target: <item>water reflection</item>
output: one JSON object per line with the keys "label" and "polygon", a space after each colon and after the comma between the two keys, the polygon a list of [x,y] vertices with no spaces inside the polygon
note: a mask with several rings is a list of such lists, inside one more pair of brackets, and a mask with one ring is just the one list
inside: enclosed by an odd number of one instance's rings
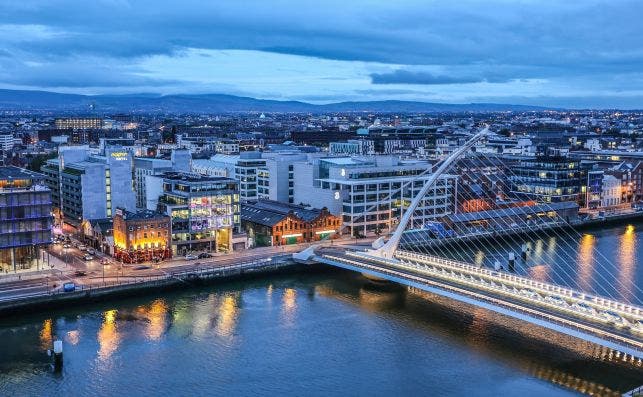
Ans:
{"label": "water reflection", "polygon": [[46,319],[43,323],[41,329],[39,333],[40,345],[42,350],[53,349],[53,334],[52,319]]}
{"label": "water reflection", "polygon": [[539,265],[533,266],[529,268],[529,275],[532,279],[543,282],[550,281],[549,276],[549,272],[551,268],[548,264],[541,264]]}
{"label": "water reflection", "polygon": [[72,345],[76,345],[79,343],[80,339],[80,331],[78,330],[71,330],[67,332],[65,340],[68,343]]}
{"label": "water reflection", "polygon": [[223,297],[217,310],[218,312],[218,316],[215,329],[218,336],[228,337],[234,334],[234,331],[236,326],[239,313],[239,301],[240,295],[227,295]]}
{"label": "water reflection", "polygon": [[165,333],[167,326],[167,317],[168,307],[163,299],[157,299],[147,306],[140,307],[137,309],[137,313],[147,319],[148,324],[146,332],[146,337],[151,340],[158,340]]}
{"label": "water reflection", "polygon": [[292,288],[285,288],[283,293],[282,300],[282,311],[283,317],[285,324],[290,326],[294,324],[295,316],[297,308],[297,291]]}
{"label": "water reflection", "polygon": [[584,234],[581,239],[577,257],[578,269],[578,278],[577,282],[580,288],[585,291],[592,291],[592,282],[594,270],[594,251],[596,243],[596,238],[590,234]]}
{"label": "water reflection", "polygon": [[121,338],[119,333],[118,333],[116,321],[117,310],[104,311],[102,324],[97,336],[99,347],[98,355],[101,360],[107,359],[117,350]]}
{"label": "water reflection", "polygon": [[635,227],[632,225],[627,225],[625,231],[622,235],[619,242],[618,259],[619,266],[618,275],[618,280],[621,298],[627,301],[631,301],[633,297],[634,278],[634,274],[636,267],[636,238]]}

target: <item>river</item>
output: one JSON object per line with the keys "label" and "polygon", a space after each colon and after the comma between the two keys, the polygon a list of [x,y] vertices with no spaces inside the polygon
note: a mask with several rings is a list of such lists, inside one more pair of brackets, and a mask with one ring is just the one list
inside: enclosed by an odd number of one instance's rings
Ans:
{"label": "river", "polygon": [[[566,396],[582,394],[616,395],[643,384],[643,371],[604,358],[607,353],[483,310],[451,302],[430,294],[394,286],[376,286],[355,273],[323,268],[246,280],[238,280],[48,312],[0,319],[0,396],[14,396],[211,395],[387,395]],[[534,245],[533,256],[539,251],[540,259],[519,265],[516,271],[538,277],[596,286],[594,274],[599,268],[586,245],[601,249],[608,261],[613,258],[623,285],[609,291],[638,300],[635,285],[643,280],[643,272],[639,263],[643,225],[637,224],[583,232],[577,239],[570,237],[571,248],[560,238],[552,244],[550,236],[543,236],[541,249]],[[568,249],[579,258],[579,265],[567,264],[565,276],[555,279],[557,264],[548,264],[542,252],[552,255],[559,249]],[[47,352],[56,337],[64,341],[64,366],[60,373],[53,372]]]}

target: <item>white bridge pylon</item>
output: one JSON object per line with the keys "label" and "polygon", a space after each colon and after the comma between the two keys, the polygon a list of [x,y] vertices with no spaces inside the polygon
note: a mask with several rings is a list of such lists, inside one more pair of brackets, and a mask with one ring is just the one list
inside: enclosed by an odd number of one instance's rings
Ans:
{"label": "white bridge pylon", "polygon": [[411,219],[416,208],[417,208],[427,192],[448,169],[457,160],[468,150],[476,144],[481,139],[490,133],[488,127],[486,127],[474,135],[461,147],[444,160],[440,166],[431,176],[426,182],[420,191],[414,198],[404,213],[394,233],[388,241],[382,245],[382,240],[378,239],[373,244],[373,249],[368,251],[368,255],[386,259],[393,259],[403,233]]}

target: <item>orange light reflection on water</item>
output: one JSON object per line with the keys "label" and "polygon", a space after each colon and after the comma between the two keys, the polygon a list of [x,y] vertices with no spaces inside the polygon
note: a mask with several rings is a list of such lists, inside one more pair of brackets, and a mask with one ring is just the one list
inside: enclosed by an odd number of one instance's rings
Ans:
{"label": "orange light reflection on water", "polygon": [[116,318],[117,310],[110,310],[103,313],[103,322],[97,336],[97,339],[99,343],[99,348],[98,355],[100,359],[108,359],[116,350],[120,342],[120,337],[116,325]]}
{"label": "orange light reflection on water", "polygon": [[633,291],[634,278],[634,274],[636,267],[636,238],[635,227],[632,225],[627,225],[626,229],[620,239],[618,246],[618,259],[619,269],[617,270],[618,274],[618,289],[621,297],[627,301],[631,300]]}
{"label": "orange light reflection on water", "polygon": [[594,250],[596,243],[596,238],[590,234],[584,234],[581,238],[577,261],[579,266],[578,271],[578,284],[582,290],[588,291],[592,291],[592,282],[594,270]]}

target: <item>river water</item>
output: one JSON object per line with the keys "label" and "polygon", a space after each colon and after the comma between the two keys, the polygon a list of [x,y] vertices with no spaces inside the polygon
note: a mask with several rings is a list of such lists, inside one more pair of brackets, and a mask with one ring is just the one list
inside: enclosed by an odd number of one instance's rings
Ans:
{"label": "river water", "polygon": [[[375,285],[354,273],[333,270],[315,269],[246,280],[239,280],[29,315],[0,319],[0,396],[56,395],[69,396],[238,395],[403,395],[564,396],[581,394],[616,395],[643,384],[643,371],[609,358],[609,353],[486,311],[457,304],[429,294],[400,287]],[[600,247],[623,274],[614,276],[640,284],[643,272],[639,263],[642,226],[637,224],[589,232],[593,247]],[[594,284],[592,274],[599,268],[589,256],[588,238],[583,235],[569,241],[580,259],[593,266],[588,270],[581,264],[572,269],[576,274],[559,280]],[[519,265],[518,272],[555,279],[556,266],[537,260]],[[60,373],[53,372],[46,352],[56,337],[64,340],[64,367]],[[561,239],[550,249],[551,237],[544,236],[541,250],[552,254],[563,246]],[[611,291],[636,300],[636,288],[619,287]]]}

